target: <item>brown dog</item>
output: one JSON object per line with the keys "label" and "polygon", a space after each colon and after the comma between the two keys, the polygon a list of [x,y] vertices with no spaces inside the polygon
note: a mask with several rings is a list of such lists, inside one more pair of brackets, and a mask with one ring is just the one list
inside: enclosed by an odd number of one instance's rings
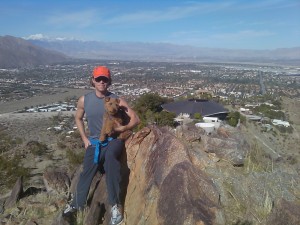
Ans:
{"label": "brown dog", "polygon": [[121,108],[119,104],[121,100],[117,98],[105,97],[104,101],[104,105],[105,111],[103,118],[103,123],[100,136],[100,141],[103,142],[107,137],[111,137],[115,138],[116,137],[119,139],[126,140],[132,133],[132,131],[128,130],[124,132],[120,133],[116,133],[113,128],[119,125],[124,125],[128,124],[129,120],[128,116],[122,107]]}

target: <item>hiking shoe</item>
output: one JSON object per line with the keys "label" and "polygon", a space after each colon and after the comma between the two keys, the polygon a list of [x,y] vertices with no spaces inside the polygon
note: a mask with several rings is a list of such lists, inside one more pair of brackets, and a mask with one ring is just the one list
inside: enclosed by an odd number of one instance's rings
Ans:
{"label": "hiking shoe", "polygon": [[63,217],[71,217],[75,215],[77,211],[78,210],[74,207],[68,204],[67,204],[63,212]]}
{"label": "hiking shoe", "polygon": [[111,208],[111,218],[110,225],[120,225],[123,221],[123,217],[120,206],[116,204]]}

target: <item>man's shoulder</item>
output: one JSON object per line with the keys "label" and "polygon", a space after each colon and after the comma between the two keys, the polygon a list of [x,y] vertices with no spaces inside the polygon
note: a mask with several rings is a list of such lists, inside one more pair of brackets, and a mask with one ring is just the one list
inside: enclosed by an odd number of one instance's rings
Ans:
{"label": "man's shoulder", "polygon": [[89,92],[83,95],[84,97],[87,96],[91,96],[96,94],[93,92]]}

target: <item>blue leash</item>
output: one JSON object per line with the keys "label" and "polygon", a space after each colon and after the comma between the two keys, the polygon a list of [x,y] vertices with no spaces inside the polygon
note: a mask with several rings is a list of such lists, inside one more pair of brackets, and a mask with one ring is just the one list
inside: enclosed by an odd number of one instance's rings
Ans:
{"label": "blue leash", "polygon": [[109,141],[113,140],[113,138],[112,137],[108,137],[105,141],[101,142],[101,141],[97,139],[93,139],[91,138],[89,139],[91,144],[94,146],[95,146],[94,161],[95,164],[98,164],[100,152],[101,152],[101,147],[103,147],[107,146]]}

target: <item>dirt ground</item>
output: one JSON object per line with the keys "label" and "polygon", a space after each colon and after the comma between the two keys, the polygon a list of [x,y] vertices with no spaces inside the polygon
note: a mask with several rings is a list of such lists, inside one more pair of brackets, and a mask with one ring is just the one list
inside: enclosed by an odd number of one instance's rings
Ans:
{"label": "dirt ground", "polygon": [[284,97],[283,100],[283,107],[285,111],[285,112],[288,116],[289,122],[290,120],[293,124],[292,125],[297,132],[298,136],[298,138],[300,138],[300,134],[299,136],[300,130],[300,98],[295,98],[291,99],[291,98]]}
{"label": "dirt ground", "polygon": [[54,103],[60,101],[65,101],[67,97],[68,98],[75,96],[78,98],[86,93],[90,92],[92,90],[84,89],[79,89],[61,88],[57,88],[57,94],[53,95],[44,94],[46,95],[35,96],[31,98],[13,101],[8,102],[0,103],[0,114],[5,113],[13,112],[24,109],[25,107],[29,107],[38,105]]}
{"label": "dirt ground", "polygon": [[8,113],[0,114],[0,124],[6,127],[6,131],[10,136],[15,137],[19,137],[23,139],[28,141],[30,140],[42,142],[49,144],[57,137],[50,135],[48,130],[47,132],[47,128],[53,126],[51,119],[53,116],[57,116],[59,113],[62,115],[73,115],[76,113],[73,111],[64,111],[64,112],[49,112],[27,113]]}
{"label": "dirt ground", "polygon": [[261,126],[253,122],[248,122],[246,128],[245,128],[248,133],[250,138],[255,142],[252,143],[257,143],[259,147],[265,151],[267,155],[269,155],[275,160],[281,160],[285,162],[289,163],[295,166],[295,168],[300,168],[300,139],[299,135],[300,131],[300,118],[299,114],[300,106],[300,99],[283,98],[283,108],[288,120],[291,124],[293,128],[293,133],[280,133],[278,129],[275,126],[273,131],[266,132],[262,132]]}

